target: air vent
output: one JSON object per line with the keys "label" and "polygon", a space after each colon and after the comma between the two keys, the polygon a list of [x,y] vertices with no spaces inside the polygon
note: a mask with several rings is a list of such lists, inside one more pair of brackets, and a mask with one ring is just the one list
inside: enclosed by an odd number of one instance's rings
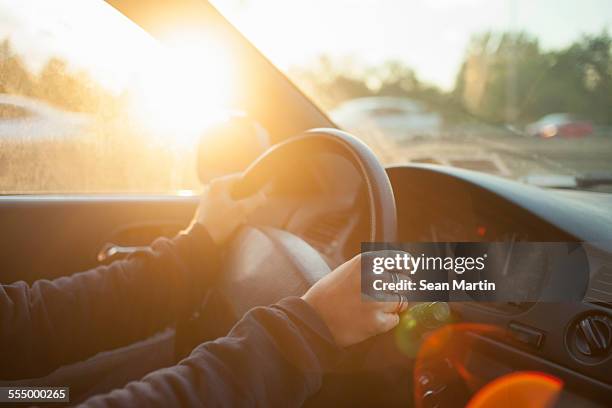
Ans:
{"label": "air vent", "polygon": [[612,309],[612,268],[609,266],[602,266],[589,283],[588,289],[584,299],[586,301],[592,303]]}
{"label": "air vent", "polygon": [[347,226],[350,220],[350,215],[346,213],[329,213],[319,218],[304,231],[303,238],[316,249],[324,254],[329,255],[334,253],[338,245],[338,240],[341,233]]}

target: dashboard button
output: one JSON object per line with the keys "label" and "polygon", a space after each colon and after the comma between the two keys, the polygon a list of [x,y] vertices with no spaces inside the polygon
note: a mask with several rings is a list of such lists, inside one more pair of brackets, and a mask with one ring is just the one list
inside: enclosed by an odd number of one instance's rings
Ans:
{"label": "dashboard button", "polygon": [[609,349],[612,342],[612,326],[606,316],[588,316],[579,321],[579,322],[576,326],[576,348],[583,354],[587,356],[596,356],[605,354]]}
{"label": "dashboard button", "polygon": [[544,338],[544,333],[538,330],[522,324],[515,322],[511,322],[508,327],[510,336],[517,341],[535,348],[539,348],[543,344]]}

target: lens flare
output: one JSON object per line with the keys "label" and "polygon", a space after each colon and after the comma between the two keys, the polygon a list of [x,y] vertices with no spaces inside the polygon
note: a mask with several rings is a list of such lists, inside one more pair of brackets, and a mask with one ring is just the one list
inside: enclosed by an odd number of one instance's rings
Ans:
{"label": "lens flare", "polygon": [[445,324],[451,323],[452,317],[448,304],[444,302],[429,302],[414,305],[400,316],[400,322],[395,330],[395,341],[398,348],[404,355],[411,357],[416,356],[422,339],[425,334]]}
{"label": "lens flare", "polygon": [[472,323],[460,323],[445,326],[433,332],[426,337],[418,351],[415,363],[414,375],[415,381],[415,391],[420,395],[424,390],[419,389],[420,385],[419,379],[423,373],[427,371],[431,361],[442,358],[446,359],[453,368],[453,372],[458,375],[460,380],[464,382],[468,388],[474,390],[480,387],[482,380],[476,377],[467,367],[467,360],[475,346],[475,337],[468,335],[474,333],[491,337],[498,337],[503,336],[504,330],[495,326]]}
{"label": "lens flare", "polygon": [[498,408],[513,407],[536,408],[549,407],[553,405],[558,398],[563,386],[563,382],[558,378],[539,372],[515,372],[499,378],[491,382],[484,387],[472,398],[467,406],[469,408],[486,408],[493,407]]}
{"label": "lens flare", "polygon": [[[432,386],[431,379],[434,378],[437,383],[450,385],[461,383],[456,389],[462,389],[464,401],[454,401],[459,404],[467,404],[471,408],[506,407],[520,407],[535,408],[548,407],[555,403],[563,387],[563,381],[545,373],[531,371],[515,372],[486,383],[487,379],[473,372],[468,364],[474,351],[478,347],[476,335],[499,339],[505,336],[505,329],[496,326],[471,323],[448,324],[425,336],[416,355],[414,374],[415,407],[423,407],[423,397]],[[411,352],[418,346],[412,345]],[[399,344],[400,350],[404,351]]]}

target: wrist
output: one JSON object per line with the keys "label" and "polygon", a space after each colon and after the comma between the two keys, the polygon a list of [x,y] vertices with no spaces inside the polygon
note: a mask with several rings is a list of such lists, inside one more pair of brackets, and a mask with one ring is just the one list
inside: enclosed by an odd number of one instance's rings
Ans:
{"label": "wrist", "polygon": [[322,307],[316,299],[316,297],[314,297],[307,292],[299,298],[307,305],[307,306],[318,318],[321,323],[326,327],[328,333],[334,344],[338,345],[337,339],[332,330],[332,326]]}
{"label": "wrist", "polygon": [[335,339],[328,323],[324,318],[320,311],[316,309],[314,305],[305,299],[306,295],[299,297],[289,297],[283,299],[278,302],[277,306],[294,316],[300,316],[300,319],[305,322],[310,329],[326,340],[326,342],[338,349],[338,345]]}
{"label": "wrist", "polygon": [[222,245],[227,238],[226,234],[221,233],[222,228],[216,228],[215,225],[202,217],[196,216],[191,222],[185,231],[188,232],[195,228],[200,228],[205,230],[215,245]]}

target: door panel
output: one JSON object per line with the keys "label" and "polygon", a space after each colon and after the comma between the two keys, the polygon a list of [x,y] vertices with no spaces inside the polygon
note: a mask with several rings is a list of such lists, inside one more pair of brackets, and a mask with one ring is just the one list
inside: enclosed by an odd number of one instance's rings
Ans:
{"label": "door panel", "polygon": [[147,245],[159,236],[172,236],[189,224],[197,205],[198,197],[161,196],[4,196],[0,197],[0,223],[2,230],[0,237],[0,263],[2,267],[0,281],[7,284],[21,279],[30,282],[42,278],[52,278],[68,275],[94,267],[98,264],[97,256],[105,244],[111,243],[123,246],[134,246]]}
{"label": "door panel", "polygon": [[[110,243],[125,246],[138,246],[147,245],[159,236],[172,236],[189,224],[198,202],[198,197],[150,196],[0,196],[0,225],[2,229],[0,236],[0,283],[10,283],[20,279],[29,282],[42,278],[52,279],[88,269],[98,265],[97,255],[104,245]],[[152,337],[122,348],[101,353],[85,361],[63,367],[42,378],[6,382],[0,381],[0,385],[58,385],[71,387],[71,400],[75,402],[88,396],[121,387],[151,371],[174,363],[174,330],[170,329]]]}

